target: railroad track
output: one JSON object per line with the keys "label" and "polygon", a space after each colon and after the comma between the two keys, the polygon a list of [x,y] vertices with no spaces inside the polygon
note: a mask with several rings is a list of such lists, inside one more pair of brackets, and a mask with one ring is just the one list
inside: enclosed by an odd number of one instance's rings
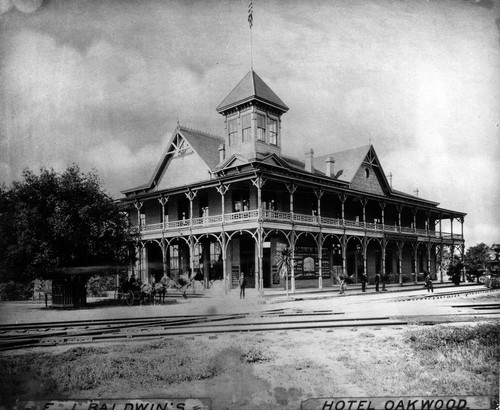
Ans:
{"label": "railroad track", "polygon": [[424,295],[420,295],[406,296],[392,299],[398,303],[399,302],[421,300],[438,299],[449,298],[473,295],[485,293],[489,293],[500,292],[500,289],[490,289],[486,288],[484,289],[470,290],[464,289],[453,291],[434,293],[428,293]]}
{"label": "railroad track", "polygon": [[[149,340],[181,336],[213,335],[232,333],[320,329],[331,331],[336,328],[345,328],[373,326],[382,327],[415,324],[415,320],[410,317],[401,318],[384,316],[374,317],[348,318],[341,312],[334,312],[330,310],[275,309],[261,312],[249,313],[149,317],[73,321],[0,325],[0,351],[46,346],[52,346],[91,343],[139,340]],[[499,289],[478,289],[474,290],[460,289],[455,291],[402,297],[390,299],[397,301],[410,301],[465,296],[484,293],[499,292]],[[500,303],[480,303],[482,304],[455,305],[454,308],[471,308],[472,313],[458,313],[454,316],[470,316],[483,315],[487,317],[500,314]],[[421,321],[422,325],[440,323],[433,320],[428,323]]]}
{"label": "railroad track", "polygon": [[38,347],[91,343],[139,340],[149,340],[180,336],[192,337],[202,335],[212,335],[234,333],[279,331],[317,329],[330,329],[346,327],[379,326],[392,326],[409,324],[408,320],[401,320],[388,317],[344,318],[342,313],[337,313],[330,311],[310,311],[312,312],[276,310],[258,313],[248,313],[225,315],[207,315],[193,316],[125,319],[88,321],[6,325],[0,326],[0,351]]}

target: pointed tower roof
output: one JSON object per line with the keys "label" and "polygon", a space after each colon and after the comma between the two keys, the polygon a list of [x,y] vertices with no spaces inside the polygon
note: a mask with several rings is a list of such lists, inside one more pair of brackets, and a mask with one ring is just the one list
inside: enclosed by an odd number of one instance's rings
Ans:
{"label": "pointed tower roof", "polygon": [[289,108],[253,70],[250,70],[245,76],[223,101],[217,108],[217,112],[221,113],[251,100],[257,100],[274,107],[283,112],[287,112]]}

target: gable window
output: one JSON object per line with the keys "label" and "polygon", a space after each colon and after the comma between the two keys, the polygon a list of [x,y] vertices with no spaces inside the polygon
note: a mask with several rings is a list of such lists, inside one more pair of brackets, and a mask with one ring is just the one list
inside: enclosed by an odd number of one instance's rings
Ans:
{"label": "gable window", "polygon": [[229,143],[230,146],[237,145],[238,143],[238,136],[237,138],[238,131],[237,133],[238,129],[237,119],[228,120]]}
{"label": "gable window", "polygon": [[257,139],[261,141],[265,141],[266,121],[265,115],[257,114]]}
{"label": "gable window", "polygon": [[277,121],[272,119],[270,119],[269,126],[269,143],[273,145],[278,145],[277,136]]}
{"label": "gable window", "polygon": [[242,139],[245,144],[245,142],[249,142],[252,140],[251,135],[251,119],[250,114],[249,114],[242,116]]}
{"label": "gable window", "polygon": [[365,177],[368,178],[369,178],[370,174],[370,170],[367,166],[365,169]]}

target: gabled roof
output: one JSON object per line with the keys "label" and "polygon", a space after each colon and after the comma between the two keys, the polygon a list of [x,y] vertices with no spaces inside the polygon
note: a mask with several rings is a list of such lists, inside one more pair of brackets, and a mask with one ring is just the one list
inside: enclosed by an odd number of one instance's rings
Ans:
{"label": "gabled roof", "polygon": [[183,139],[203,161],[211,171],[219,164],[219,154],[218,150],[220,145],[224,142],[223,138],[204,132],[192,129],[184,126],[178,125],[171,137],[155,169],[151,178],[148,183],[137,187],[121,191],[123,194],[141,191],[147,191],[152,189],[158,182],[172,154],[171,152],[173,143],[179,135]]}
{"label": "gabled roof", "polygon": [[371,148],[371,144],[358,147],[317,157],[313,159],[314,168],[324,173],[326,172],[326,159],[331,156],[335,161],[334,165],[335,173],[336,173],[342,170],[342,172],[338,177],[338,179],[346,182],[351,182]]}
{"label": "gabled roof", "polygon": [[178,131],[189,143],[195,151],[204,161],[208,166],[211,169],[215,168],[219,162],[219,147],[225,140],[221,137],[204,132],[195,130],[182,126],[178,126]]}
{"label": "gabled roof", "polygon": [[220,113],[244,103],[254,100],[260,101],[279,109],[284,112],[288,111],[288,107],[255,72],[252,70],[245,75],[245,76],[216,109]]}

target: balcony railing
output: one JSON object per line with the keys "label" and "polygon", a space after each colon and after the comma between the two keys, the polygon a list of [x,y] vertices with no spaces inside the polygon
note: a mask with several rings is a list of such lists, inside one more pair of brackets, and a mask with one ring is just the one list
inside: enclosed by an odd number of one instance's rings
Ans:
{"label": "balcony railing", "polygon": [[263,221],[283,223],[294,223],[327,227],[334,228],[344,228],[358,230],[366,230],[374,232],[381,232],[396,233],[406,235],[415,235],[435,238],[452,239],[463,239],[463,235],[454,233],[453,234],[442,232],[441,235],[437,231],[418,228],[406,227],[395,225],[389,225],[373,222],[361,222],[357,220],[353,220],[323,217],[314,215],[267,210],[262,210],[262,214],[256,209],[247,211],[229,213],[210,216],[198,217],[191,219],[187,219],[144,225],[139,228],[142,233],[151,233],[157,231],[168,231],[189,228],[197,229],[205,227],[219,226],[223,224],[228,225],[232,225],[245,222],[258,221],[260,215]]}

